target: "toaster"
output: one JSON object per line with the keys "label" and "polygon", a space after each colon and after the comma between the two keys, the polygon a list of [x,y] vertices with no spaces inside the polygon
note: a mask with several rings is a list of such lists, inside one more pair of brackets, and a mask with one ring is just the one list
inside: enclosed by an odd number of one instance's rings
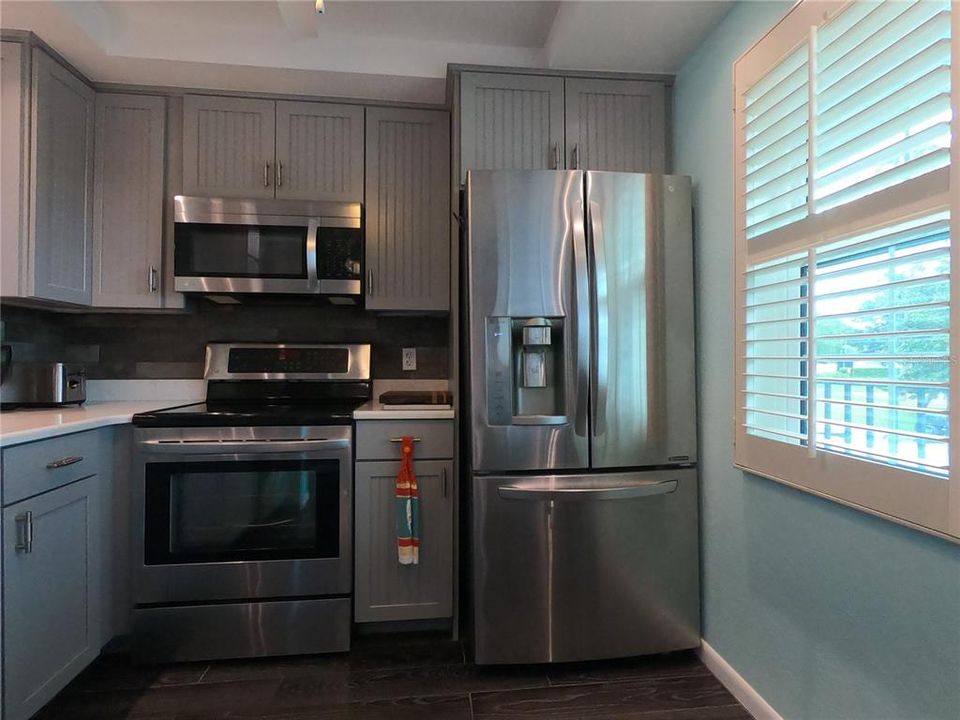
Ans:
{"label": "toaster", "polygon": [[50,407],[74,404],[82,404],[86,399],[86,372],[82,365],[53,362],[33,363],[10,362],[4,369],[0,381],[0,404],[5,407]]}

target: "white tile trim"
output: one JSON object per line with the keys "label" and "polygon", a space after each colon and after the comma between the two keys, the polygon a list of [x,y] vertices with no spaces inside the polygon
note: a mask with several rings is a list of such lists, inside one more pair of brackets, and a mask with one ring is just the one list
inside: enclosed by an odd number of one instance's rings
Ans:
{"label": "white tile trim", "polygon": [[783,720],[782,716],[721,656],[706,641],[702,641],[697,653],[703,663],[747,710],[757,720]]}

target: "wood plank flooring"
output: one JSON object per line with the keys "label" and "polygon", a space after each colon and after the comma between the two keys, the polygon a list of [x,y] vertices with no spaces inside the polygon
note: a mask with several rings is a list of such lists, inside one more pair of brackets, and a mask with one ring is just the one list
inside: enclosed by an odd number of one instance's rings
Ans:
{"label": "wood plank flooring", "polygon": [[462,645],[435,634],[404,634],[356,639],[349,654],[141,667],[132,666],[125,656],[103,656],[72,683],[37,716],[38,720],[311,720],[748,720],[750,716],[691,652],[627,660],[542,666],[478,667],[469,662]]}

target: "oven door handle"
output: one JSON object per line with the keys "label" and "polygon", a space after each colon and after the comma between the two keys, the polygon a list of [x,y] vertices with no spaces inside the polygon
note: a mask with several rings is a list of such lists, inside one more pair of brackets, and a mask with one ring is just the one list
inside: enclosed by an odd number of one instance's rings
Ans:
{"label": "oven door handle", "polygon": [[180,455],[187,454],[227,454],[274,453],[296,453],[320,451],[342,450],[349,449],[351,442],[349,438],[330,439],[320,438],[307,439],[247,440],[196,440],[192,441],[172,440],[142,440],[139,445],[152,454],[167,453]]}

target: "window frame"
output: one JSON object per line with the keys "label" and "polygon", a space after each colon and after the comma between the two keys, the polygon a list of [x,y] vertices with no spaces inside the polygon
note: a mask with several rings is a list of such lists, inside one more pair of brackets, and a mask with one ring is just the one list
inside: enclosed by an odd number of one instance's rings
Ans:
{"label": "window frame", "polygon": [[[819,213],[814,213],[812,192],[808,192],[808,216],[747,241],[745,165],[745,100],[747,90],[801,46],[814,44],[816,29],[854,3],[850,0],[828,1],[800,0],[776,26],[735,61],[733,90],[734,196],[734,344],[733,421],[734,465],[740,469],[955,542],[960,542],[960,463],[952,454],[960,427],[960,375],[956,344],[950,346],[950,426],[955,430],[949,441],[951,461],[948,479],[816,448],[816,442],[796,446],[746,433],[746,289],[748,267],[794,253],[808,252],[808,267],[816,269],[816,249],[828,243],[938,211],[949,210],[951,234],[950,268],[960,268],[960,135],[958,104],[960,84],[960,11],[951,11],[951,165]],[[950,337],[960,338],[960,282],[950,282]],[[816,428],[817,399],[814,381],[808,388],[808,424]],[[808,189],[812,189],[815,136],[808,129]],[[809,83],[808,128],[812,128],[816,109],[815,86]],[[815,58],[807,57],[811,75],[816,72]],[[809,323],[816,327],[811,307]],[[816,363],[811,350],[807,363]]]}

